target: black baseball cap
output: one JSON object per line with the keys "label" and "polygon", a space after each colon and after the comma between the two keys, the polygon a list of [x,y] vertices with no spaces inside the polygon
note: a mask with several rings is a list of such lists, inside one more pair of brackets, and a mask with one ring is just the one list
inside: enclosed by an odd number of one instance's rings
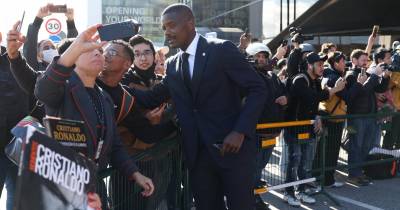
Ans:
{"label": "black baseball cap", "polygon": [[328,56],[325,54],[318,54],[314,52],[309,52],[311,53],[308,53],[306,57],[307,63],[312,64],[314,64],[316,62],[321,61],[325,62],[327,60]]}

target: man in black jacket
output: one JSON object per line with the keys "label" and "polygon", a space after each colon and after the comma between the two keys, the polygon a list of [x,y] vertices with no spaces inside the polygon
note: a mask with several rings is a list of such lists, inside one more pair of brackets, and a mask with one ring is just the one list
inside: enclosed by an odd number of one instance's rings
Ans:
{"label": "man in black jacket", "polygon": [[[306,141],[308,143],[298,144],[298,134],[296,130],[288,129],[284,130],[284,138],[288,146],[289,160],[287,170],[286,182],[291,182],[296,181],[297,177],[301,180],[311,177],[312,164],[315,152],[316,141],[314,133],[320,133],[322,128],[321,121],[318,116],[318,108],[319,102],[326,100],[334,94],[342,90],[345,86],[345,82],[342,78],[338,80],[333,88],[322,89],[320,80],[319,79],[323,73],[323,64],[327,57],[327,56],[320,56],[314,52],[307,54],[306,58],[307,62],[307,73],[301,73],[294,77],[289,91],[290,99],[287,116],[289,121],[307,120],[316,119],[313,130],[311,127],[303,129],[310,135],[307,139],[302,139],[302,141]],[[287,194],[285,198],[290,206],[300,206],[301,202],[312,204],[316,202],[315,199],[309,196],[304,193],[305,189],[305,185],[300,185],[298,188],[299,193],[296,199],[294,189],[292,186],[285,189]]]}
{"label": "man in black jacket", "polygon": [[300,73],[303,73],[307,71],[307,66],[306,55],[311,52],[315,52],[315,48],[310,44],[306,43],[300,44],[296,42],[293,42],[294,49],[290,52],[287,62],[287,70],[288,78],[291,79],[295,76]]}
{"label": "man in black jacket", "polygon": [[[376,92],[381,93],[386,91],[388,87],[389,79],[391,73],[389,71],[385,71],[378,65],[372,74],[367,74],[366,69],[368,59],[368,55],[364,50],[356,49],[351,54],[351,58],[353,67],[346,75],[347,89],[352,88],[353,85],[357,85],[357,79],[361,73],[362,76],[367,75],[368,78],[358,93],[349,98],[347,102],[347,114],[369,114],[377,112],[376,96],[375,95]],[[348,120],[348,125],[356,130],[357,133],[350,135],[349,147],[349,165],[353,165],[360,164],[365,161],[369,151],[372,147],[374,143],[376,130],[378,129],[376,118],[357,118]],[[370,178],[364,175],[361,167],[349,168],[349,182],[354,184],[363,186],[367,185],[371,182]]]}
{"label": "man in black jacket", "polygon": [[[284,122],[284,114],[288,99],[286,88],[284,83],[280,81],[279,77],[272,71],[276,64],[276,62],[286,54],[286,47],[280,46],[272,60],[269,60],[268,56],[271,52],[267,46],[261,43],[251,43],[246,50],[250,56],[254,57],[255,64],[254,66],[257,72],[265,81],[269,93],[266,98],[266,102],[258,123]],[[255,176],[255,189],[258,189],[266,187],[266,181],[262,179],[262,173],[269,160],[274,148],[274,145],[266,147],[262,147],[262,142],[268,140],[274,139],[280,134],[280,130],[276,130],[272,131],[268,130],[261,130],[257,132],[259,148],[261,150],[257,154],[257,164]],[[269,209],[268,204],[264,202],[260,195],[256,193],[256,210],[260,210]]]}
{"label": "man in black jacket", "polygon": [[[4,182],[6,182],[7,188],[7,210],[11,210],[13,205],[13,200],[15,184],[15,180],[17,175],[17,168],[6,156],[4,152],[4,148],[10,141],[12,137],[10,130],[24,117],[29,113],[30,105],[29,96],[23,92],[23,90],[19,87],[10,70],[10,64],[8,60],[8,55],[4,46],[0,46],[0,195],[3,188]],[[0,42],[3,40],[0,32]]]}

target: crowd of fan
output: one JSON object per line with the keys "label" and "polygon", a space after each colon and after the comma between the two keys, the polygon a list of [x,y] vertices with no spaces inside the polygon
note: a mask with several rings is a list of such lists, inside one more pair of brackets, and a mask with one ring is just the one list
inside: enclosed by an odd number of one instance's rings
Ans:
{"label": "crowd of fan", "polygon": [[[141,174],[129,156],[150,148],[162,139],[177,135],[179,125],[177,121],[173,101],[169,101],[154,109],[149,109],[134,101],[134,90],[149,90],[161,82],[167,73],[164,64],[169,53],[168,47],[156,48],[152,41],[139,34],[130,38],[128,42],[121,40],[97,43],[89,43],[96,31],[96,26],[90,28],[79,35],[75,26],[73,9],[68,9],[66,13],[68,30],[67,38],[58,45],[47,39],[38,41],[38,35],[44,17],[51,15],[48,4],[41,8],[33,22],[29,26],[26,38],[17,29],[19,22],[7,33],[7,48],[1,46],[0,69],[0,134],[1,138],[0,177],[1,186],[5,181],[7,188],[7,209],[12,209],[17,169],[4,155],[3,148],[12,137],[9,131],[17,122],[27,115],[31,115],[40,121],[46,114],[74,120],[82,120],[89,124],[90,136],[88,141],[94,144],[88,146],[86,156],[96,161],[99,165],[99,170],[106,168],[110,162],[131,180],[135,181],[144,189],[143,196],[150,196],[154,190],[152,181]],[[297,144],[297,130],[283,129],[284,140],[288,147],[289,162],[287,167],[286,182],[290,182],[311,177],[311,172],[318,145],[317,139],[323,127],[332,133],[351,128],[358,131],[350,135],[349,148],[349,164],[359,164],[366,160],[367,154],[372,147],[379,146],[388,149],[398,149],[400,145],[400,117],[391,118],[393,130],[384,133],[383,143],[381,146],[382,122],[372,117],[359,119],[322,121],[320,117],[324,115],[357,114],[372,114],[384,109],[395,111],[400,110],[400,76],[395,70],[400,68],[400,42],[394,42],[391,49],[380,48],[372,50],[376,37],[370,35],[366,49],[355,49],[347,56],[332,43],[323,44],[319,53],[312,44],[291,42],[290,46],[280,45],[274,55],[266,45],[256,41],[251,42],[250,34],[242,34],[238,48],[247,58],[269,89],[264,109],[259,119],[259,123],[266,123],[286,121],[315,120],[314,126],[310,128],[310,140],[305,144]],[[303,203],[316,203],[315,199],[304,192],[307,186],[301,185],[295,188],[287,187],[285,199],[292,206],[299,206]],[[337,165],[342,134],[329,135],[327,140],[329,149],[326,162],[328,167]],[[273,148],[259,151],[254,187],[266,185],[265,180],[261,180],[261,174],[272,154]],[[364,174],[362,168],[350,168],[348,181],[361,186],[365,186],[371,183],[371,179]],[[333,170],[326,173],[326,186],[341,187],[343,183],[336,181]],[[108,206],[102,195],[93,194],[94,208]],[[271,132],[259,131],[258,136],[265,138],[273,138],[279,135],[281,131]],[[256,196],[256,209],[267,209],[267,205],[260,196]],[[100,189],[105,184],[98,181]],[[101,151],[100,157],[95,153]]]}

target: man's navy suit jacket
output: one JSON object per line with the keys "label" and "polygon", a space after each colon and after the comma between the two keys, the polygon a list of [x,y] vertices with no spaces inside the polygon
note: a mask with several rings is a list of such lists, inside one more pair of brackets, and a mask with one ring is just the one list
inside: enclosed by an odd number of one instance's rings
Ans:
{"label": "man's navy suit jacket", "polygon": [[[206,148],[220,167],[228,168],[242,164],[248,164],[248,161],[255,161],[256,148],[255,139],[255,129],[258,118],[263,108],[267,94],[265,84],[233,43],[228,41],[216,39],[207,39],[200,36],[195,57],[191,89],[185,86],[181,69],[181,51],[167,60],[166,76],[161,83],[150,91],[144,92],[137,90],[132,90],[132,94],[136,96],[137,102],[148,108],[153,108],[171,98],[175,104],[180,126],[182,130],[185,157],[189,168],[194,166],[200,147]],[[222,157],[219,150],[212,145],[218,142],[222,144],[225,137],[232,131],[243,133],[246,137],[238,154],[229,154]]]}

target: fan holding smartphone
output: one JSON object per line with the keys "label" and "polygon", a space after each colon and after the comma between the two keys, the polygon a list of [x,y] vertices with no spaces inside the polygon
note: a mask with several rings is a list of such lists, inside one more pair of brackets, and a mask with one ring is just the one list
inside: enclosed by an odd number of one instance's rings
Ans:
{"label": "fan holding smartphone", "polygon": [[51,40],[47,39],[42,40],[38,43],[38,34],[44,19],[50,16],[54,13],[64,13],[66,17],[66,21],[68,30],[67,34],[67,38],[73,38],[77,36],[78,32],[75,26],[74,17],[74,12],[73,8],[68,8],[67,5],[61,5],[47,4],[39,9],[34,21],[29,25],[27,35],[27,39],[24,45],[23,50],[24,57],[27,59],[28,64],[36,70],[41,71],[45,70],[47,66],[53,59],[53,58],[59,54],[54,44]]}

